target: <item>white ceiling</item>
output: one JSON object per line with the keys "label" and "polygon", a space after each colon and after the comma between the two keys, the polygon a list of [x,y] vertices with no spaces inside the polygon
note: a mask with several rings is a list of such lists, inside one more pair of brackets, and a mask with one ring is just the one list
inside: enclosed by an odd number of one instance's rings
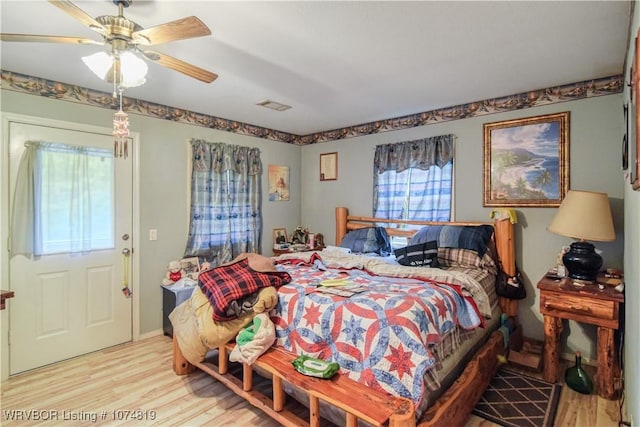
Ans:
{"label": "white ceiling", "polygon": [[[630,11],[629,1],[469,1],[358,1],[270,1],[248,2],[137,0],[123,14],[146,28],[195,14],[213,31],[211,36],[156,45],[154,49],[219,74],[218,79],[209,85],[151,63],[146,85],[125,90],[125,96],[300,135],[304,135],[476,101],[624,73]],[[80,58],[103,48],[99,46],[1,42],[1,69],[111,93],[111,86],[91,74]],[[1,1],[1,32],[102,38],[47,1]],[[73,2],[91,16],[117,15],[117,7],[109,0]],[[280,113],[254,105],[266,99],[290,105],[294,108]]]}

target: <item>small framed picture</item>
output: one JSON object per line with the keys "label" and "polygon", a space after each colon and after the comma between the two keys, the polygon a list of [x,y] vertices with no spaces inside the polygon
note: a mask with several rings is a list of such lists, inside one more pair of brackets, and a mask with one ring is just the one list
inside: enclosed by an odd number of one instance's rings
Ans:
{"label": "small framed picture", "polygon": [[273,229],[273,240],[274,244],[283,244],[287,243],[288,239],[287,238],[287,233],[285,228],[277,228]]}
{"label": "small framed picture", "polygon": [[196,277],[200,270],[200,266],[198,257],[191,257],[187,258],[183,258],[180,262],[181,267],[184,271],[186,276],[192,277],[195,273]]}
{"label": "small framed picture", "polygon": [[339,153],[335,152],[320,154],[320,181],[337,180],[338,176],[338,154]]}
{"label": "small framed picture", "polygon": [[289,184],[289,167],[285,166],[269,165],[268,169],[269,187],[269,201],[290,201]]}

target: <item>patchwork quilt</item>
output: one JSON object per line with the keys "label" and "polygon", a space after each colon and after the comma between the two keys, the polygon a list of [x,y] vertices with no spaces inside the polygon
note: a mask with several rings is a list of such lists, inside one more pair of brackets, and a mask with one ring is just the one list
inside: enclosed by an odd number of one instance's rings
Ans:
{"label": "patchwork quilt", "polygon": [[343,374],[370,387],[396,395],[412,399],[418,408],[424,392],[423,376],[436,362],[430,348],[458,326],[463,329],[474,329],[482,324],[482,317],[474,301],[459,285],[423,278],[386,276],[378,268],[375,274],[365,268],[358,268],[351,264],[341,268],[334,262],[325,262],[316,256],[304,259],[291,258],[279,260],[279,267],[290,274],[292,281],[278,289],[278,304],[271,317],[276,327],[276,344],[296,353],[339,363]]}

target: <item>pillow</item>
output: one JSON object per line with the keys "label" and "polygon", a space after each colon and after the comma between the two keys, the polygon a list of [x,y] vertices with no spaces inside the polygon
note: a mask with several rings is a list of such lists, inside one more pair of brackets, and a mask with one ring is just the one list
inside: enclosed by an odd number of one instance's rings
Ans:
{"label": "pillow", "polygon": [[424,226],[415,233],[410,242],[412,244],[422,243],[436,240],[438,248],[454,248],[474,250],[481,259],[487,249],[493,233],[493,227],[489,225],[471,226],[453,225]]}
{"label": "pillow", "polygon": [[354,253],[375,253],[386,257],[392,253],[390,240],[386,231],[383,227],[366,227],[353,230],[346,234],[340,243],[340,247],[348,248]]}
{"label": "pillow", "polygon": [[479,257],[477,253],[474,251],[466,249],[450,248],[438,248],[438,262],[441,267],[450,267],[475,268],[487,271],[489,274],[494,275],[497,273],[497,268],[492,256],[490,247],[488,248],[483,257]]}
{"label": "pillow", "polygon": [[397,249],[394,252],[396,259],[401,265],[408,266],[412,266],[429,267],[434,268],[438,267],[438,249],[436,240],[428,242],[412,245]]}

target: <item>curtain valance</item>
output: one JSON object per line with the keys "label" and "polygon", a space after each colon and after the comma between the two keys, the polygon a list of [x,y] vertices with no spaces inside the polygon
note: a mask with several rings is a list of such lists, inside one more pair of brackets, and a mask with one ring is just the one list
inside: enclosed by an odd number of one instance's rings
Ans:
{"label": "curtain valance", "polygon": [[401,172],[409,168],[418,168],[423,170],[427,170],[431,167],[436,165],[441,168],[445,165],[453,158],[454,152],[454,135],[448,134],[415,140],[381,145],[376,146],[374,161],[374,170],[379,174],[389,170],[393,170],[397,172]]}
{"label": "curtain valance", "polygon": [[242,174],[257,175],[262,173],[262,164],[260,158],[260,150],[256,148],[247,147],[207,141],[196,139],[191,140],[193,151],[194,170],[201,171],[212,171],[216,173],[231,171]]}

